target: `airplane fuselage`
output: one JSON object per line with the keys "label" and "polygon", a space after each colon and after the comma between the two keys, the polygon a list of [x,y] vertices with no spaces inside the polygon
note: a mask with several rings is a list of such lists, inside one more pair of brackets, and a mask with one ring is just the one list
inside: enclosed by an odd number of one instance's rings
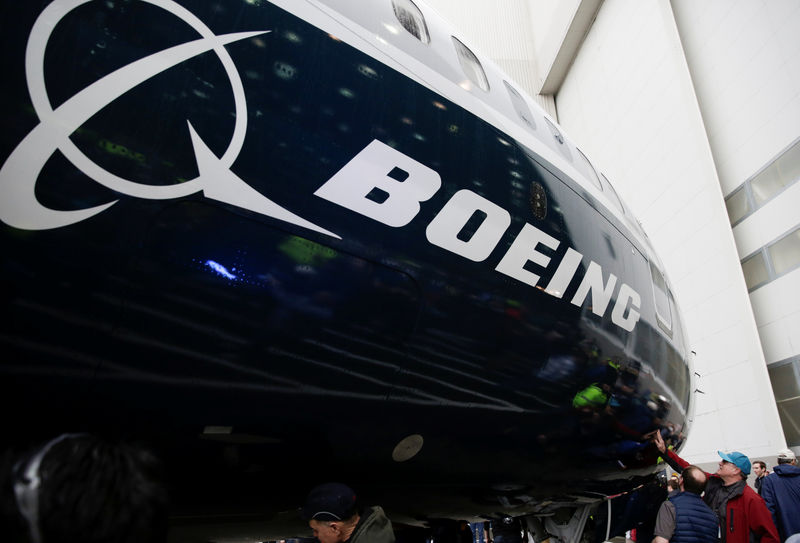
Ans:
{"label": "airplane fuselage", "polygon": [[2,398],[12,416],[9,446],[21,447],[64,431],[86,431],[146,441],[167,461],[178,519],[226,515],[292,526],[291,513],[311,486],[330,480],[344,480],[403,522],[538,512],[631,489],[654,472],[656,454],[645,435],[660,428],[680,446],[690,418],[690,371],[679,313],[660,274],[653,250],[627,208],[613,206],[610,185],[594,185],[581,171],[573,143],[554,143],[546,114],[532,104],[520,114],[521,95],[487,62],[487,92],[462,71],[446,26],[428,13],[429,45],[407,32],[387,2],[208,2],[157,0],[124,3],[57,0],[44,7],[23,2],[4,7],[0,155],[0,211],[3,263]]}

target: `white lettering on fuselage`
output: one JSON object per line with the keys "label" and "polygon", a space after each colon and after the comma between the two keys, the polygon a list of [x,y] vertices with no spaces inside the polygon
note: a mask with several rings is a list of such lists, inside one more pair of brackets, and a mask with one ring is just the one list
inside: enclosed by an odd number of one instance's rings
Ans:
{"label": "white lettering on fuselage", "polygon": [[[198,32],[201,38],[144,57],[101,78],[53,109],[44,84],[44,56],[51,34],[64,16],[91,0],[55,0],[46,7],[35,22],[27,44],[25,63],[29,94],[40,123],[18,144],[0,168],[0,221],[19,229],[40,230],[58,228],[81,222],[115,205],[116,200],[95,207],[68,211],[51,209],[39,203],[34,187],[45,164],[57,149],[78,169],[97,182],[117,192],[144,199],[166,199],[182,197],[201,191],[205,197],[224,202],[335,238],[339,236],[276,204],[230,170],[242,147],[247,128],[247,109],[242,82],[225,45],[266,33],[259,31],[217,36],[193,14],[173,0],[141,0],[174,14]],[[212,152],[189,123],[187,123],[200,175],[180,184],[147,185],[121,178],[91,161],[68,136],[107,104],[135,86],[184,61],[212,50],[219,58],[230,80],[236,110],[234,131],[229,146],[220,158]],[[439,173],[375,139],[313,194],[393,228],[406,226],[418,215],[422,204],[438,192],[442,184]],[[512,224],[509,211],[467,189],[456,192],[429,223],[425,233],[429,243],[476,263],[488,259]],[[562,242],[526,222],[494,270],[528,285],[539,288],[540,275],[526,269],[530,262],[545,271],[552,258],[538,250],[540,245],[556,251]],[[591,260],[571,302],[580,308],[591,294],[591,311],[603,317],[613,297],[617,279],[612,273],[605,282],[601,266]],[[612,311],[612,322],[631,332],[639,318],[641,298],[629,285],[622,283]],[[544,291],[560,299],[575,277],[584,256],[569,246]],[[481,219],[472,232],[465,227]]]}
{"label": "white lettering on fuselage", "polygon": [[[167,199],[181,197],[202,191],[205,197],[240,207],[321,233],[338,238],[336,234],[318,226],[284,208],[261,194],[230,170],[242,147],[247,129],[247,108],[242,81],[224,45],[264,34],[269,31],[246,32],[217,36],[191,12],[172,0],[142,0],[172,14],[190,26],[200,35],[198,39],[157,52],[122,67],[91,84],[54,109],[47,94],[44,73],[44,58],[51,34],[66,15],[91,0],[54,0],[43,11],[34,23],[26,48],[25,65],[29,91],[34,109],[41,121],[15,149],[0,168],[0,220],[13,227],[30,230],[43,230],[63,227],[83,221],[113,206],[116,200],[90,208],[66,211],[48,208],[38,201],[35,190],[38,176],[53,153],[58,150],[77,168],[95,181],[119,193],[146,199]],[[92,161],[68,137],[97,112],[127,91],[178,64],[212,50],[219,58],[229,78],[235,105],[235,125],[229,146],[221,157],[215,156],[188,121],[187,126],[195,153],[199,175],[195,178],[178,184],[148,185],[121,178]]]}
{"label": "white lettering on fuselage", "polygon": [[[383,143],[375,139],[316,191],[315,195],[392,227],[401,227],[406,225],[420,212],[420,203],[429,199],[438,191],[441,185],[441,180],[438,173]],[[366,197],[376,188],[389,196],[380,203]],[[404,179],[400,180],[392,178],[388,175],[387,164],[394,165]]]}
{"label": "white lettering on fuselage", "polygon": [[[436,172],[378,140],[374,140],[314,193],[318,196],[391,227],[401,227],[409,224],[421,209],[421,203],[431,198],[441,186],[441,180]],[[455,193],[429,223],[425,234],[430,243],[475,262],[485,261],[497,246],[512,222],[509,212],[474,192],[464,189]],[[533,287],[538,287],[540,276],[525,268],[530,262],[545,270],[552,258],[537,249],[541,244],[555,252],[562,242],[526,222],[496,267],[496,271]],[[591,293],[591,311],[602,318],[611,302],[618,278],[611,273],[605,282],[602,269],[598,263],[590,261],[571,301],[573,305],[581,307]],[[622,283],[612,311],[612,322],[631,332],[639,318],[641,298],[629,285]],[[584,255],[569,247],[544,291],[560,299],[573,281]],[[476,212],[485,216],[467,241],[458,236]],[[367,197],[375,188],[387,195],[380,203]],[[388,171],[396,172],[395,177],[402,177],[402,181],[389,177]]]}
{"label": "white lettering on fuselage", "polygon": [[[511,217],[508,211],[469,190],[462,190],[455,193],[429,224],[426,231],[426,235],[429,242],[476,262],[480,262],[487,259],[498,243],[511,223]],[[466,224],[476,212],[481,212],[486,215],[476,230],[468,240],[459,239],[458,235]]]}

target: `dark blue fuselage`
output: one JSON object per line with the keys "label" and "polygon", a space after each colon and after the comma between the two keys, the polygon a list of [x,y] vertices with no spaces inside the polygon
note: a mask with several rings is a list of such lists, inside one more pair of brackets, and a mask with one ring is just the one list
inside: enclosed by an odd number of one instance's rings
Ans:
{"label": "dark blue fuselage", "polygon": [[[228,170],[259,193],[338,236],[341,240],[194,192],[179,198],[138,197],[102,185],[54,145],[35,183],[38,203],[53,210],[83,209],[117,200],[110,208],[75,224],[38,231],[2,225],[2,389],[13,448],[66,431],[88,431],[148,441],[168,463],[177,513],[270,513],[296,507],[309,487],[331,479],[347,481],[400,517],[467,516],[508,509],[535,510],[549,497],[585,492],[613,493],[633,487],[632,476],[648,476],[657,456],[643,435],[667,428],[678,445],[689,407],[689,372],[678,314],[668,334],[657,323],[648,253],[618,218],[554,166],[484,120],[273,4],[181,2],[216,34],[270,30],[265,34],[225,45],[242,80],[248,124],[241,149]],[[208,52],[166,69],[99,109],[68,137],[91,162],[120,177],[140,185],[171,186],[199,177],[187,120],[217,158],[229,149],[236,119],[231,80],[218,55]],[[197,39],[197,32],[172,14],[143,2],[89,2],[64,15],[49,38],[42,69],[53,110],[116,69],[168,48]],[[391,227],[313,194],[375,139],[439,174],[442,185],[405,226]],[[40,6],[22,1],[3,6],[0,161],[5,161],[42,120],[31,105],[24,62],[26,45]],[[429,242],[426,229],[457,191],[466,189],[510,213],[511,223],[487,258],[476,262]],[[548,257],[546,264],[526,263],[525,270],[540,276],[539,289],[496,270],[526,224],[558,241],[557,247],[530,248]],[[618,279],[602,317],[593,312],[594,294],[571,304],[591,263]],[[630,332],[612,321],[611,312],[623,282],[640,295],[638,321]],[[570,248],[584,256],[566,290],[557,296],[544,291]],[[425,443],[406,460],[396,448],[407,436],[421,436]],[[467,243],[486,218],[477,212],[458,234]],[[403,183],[402,169],[387,163],[386,174]],[[367,197],[379,204],[387,195],[376,191]]]}

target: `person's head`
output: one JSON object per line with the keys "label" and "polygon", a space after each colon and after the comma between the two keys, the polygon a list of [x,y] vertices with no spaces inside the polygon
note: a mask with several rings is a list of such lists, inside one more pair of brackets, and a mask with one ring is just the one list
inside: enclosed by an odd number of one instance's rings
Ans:
{"label": "person's head", "polygon": [[307,520],[314,535],[321,543],[339,543],[348,540],[359,520],[356,495],[352,489],[342,483],[327,483],[318,486],[311,490],[302,509],[302,515]]}
{"label": "person's head", "polygon": [[113,541],[121,543],[162,543],[166,541],[168,512],[166,492],[160,478],[160,465],[156,458],[148,452],[128,445],[109,443],[95,436],[84,434],[63,434],[16,461],[8,479],[13,502],[16,507],[16,524],[21,532],[19,540],[34,543],[98,542]]}
{"label": "person's head", "polygon": [[669,492],[681,489],[680,488],[680,476],[674,473],[667,482],[667,488]]}
{"label": "person's head", "polygon": [[767,468],[766,463],[759,460],[757,460],[752,462],[752,469],[754,474],[757,478],[762,476],[766,474]]}
{"label": "person's head", "polygon": [[704,491],[707,483],[707,477],[704,471],[698,467],[693,465],[691,465],[683,469],[681,476],[681,484],[684,491],[693,493],[699,495]]}
{"label": "person's head", "polygon": [[746,480],[751,470],[751,463],[748,457],[742,453],[735,451],[728,454],[718,450],[719,455],[722,459],[719,464],[719,468],[717,474],[722,478],[726,485],[734,483],[740,480]]}
{"label": "person's head", "polygon": [[789,464],[796,465],[796,456],[794,452],[790,449],[786,448],[779,451],[777,455],[777,461],[779,465],[785,464]]}

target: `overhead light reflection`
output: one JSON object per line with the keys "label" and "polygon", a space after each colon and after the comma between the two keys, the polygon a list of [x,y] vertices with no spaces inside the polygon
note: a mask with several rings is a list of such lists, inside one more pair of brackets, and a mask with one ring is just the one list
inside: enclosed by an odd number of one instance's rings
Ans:
{"label": "overhead light reflection", "polygon": [[213,260],[208,260],[204,263],[215,272],[220,275],[228,279],[232,280],[238,278],[230,272],[228,270],[226,267]]}
{"label": "overhead light reflection", "polygon": [[291,31],[286,31],[284,34],[285,38],[289,41],[293,43],[302,43],[302,38],[297,34]]}
{"label": "overhead light reflection", "polygon": [[290,80],[295,78],[297,69],[294,66],[284,62],[276,61],[273,65],[273,70],[276,75],[280,78],[286,80]]}
{"label": "overhead light reflection", "polygon": [[372,67],[362,64],[358,66],[359,72],[363,75],[372,79],[376,79],[378,74]]}
{"label": "overhead light reflection", "polygon": [[383,24],[384,28],[387,30],[391,33],[396,35],[399,34],[399,29],[395,26],[390,24],[384,23]]}

